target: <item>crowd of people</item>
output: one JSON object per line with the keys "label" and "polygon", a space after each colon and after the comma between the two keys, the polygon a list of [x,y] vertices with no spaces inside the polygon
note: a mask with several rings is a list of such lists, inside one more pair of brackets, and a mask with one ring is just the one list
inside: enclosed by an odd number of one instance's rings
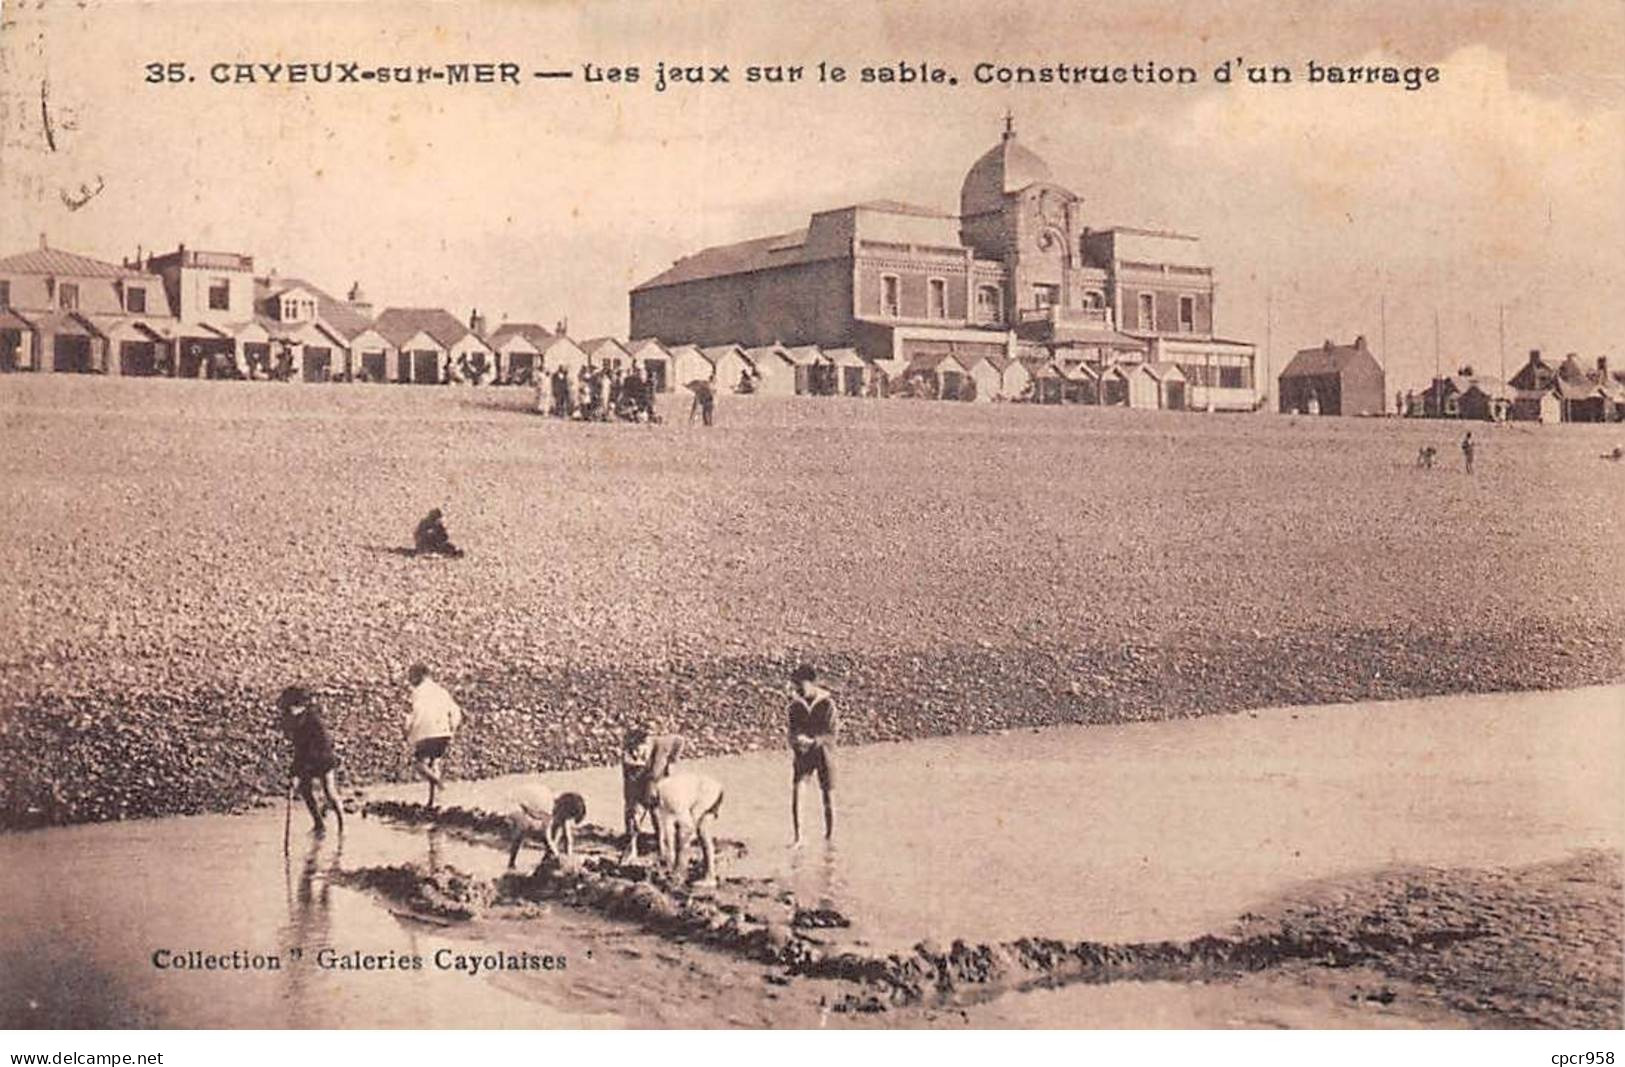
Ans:
{"label": "crowd of people", "polygon": [[[702,853],[701,885],[717,883],[714,825],[723,807],[724,785],[710,774],[675,769],[685,743],[682,736],[654,722],[628,727],[622,739],[622,809],[625,838],[620,864],[639,863],[639,827],[647,820],[655,833],[657,862],[686,880],[690,845],[697,839]],[[790,675],[786,725],[792,765],[791,814],[793,848],[802,846],[801,798],[806,786],[816,779],[821,794],[825,839],[834,838],[834,752],[838,724],[833,694],[817,684],[816,669],[801,664]],[[312,692],[302,686],[289,686],[278,696],[279,726],[293,748],[284,829],[284,848],[294,794],[301,794],[312,818],[312,833],[325,834],[327,812],[332,811],[342,834],[343,815],[335,780],[338,764],[332,740]],[[403,721],[405,743],[414,774],[428,784],[427,806],[435,808],[445,787],[445,764],[454,739],[466,719],[462,707],[421,662],[408,670],[409,705]],[[576,792],[558,793],[536,781],[517,787],[508,798],[509,866],[514,867],[526,839],[539,838],[546,858],[557,859],[573,852],[574,831],[587,817],[586,799]],[[319,804],[314,793],[319,786],[324,798]]]}
{"label": "crowd of people", "polygon": [[553,417],[583,421],[610,421],[614,419],[635,422],[657,423],[661,421],[656,409],[658,385],[643,368],[636,365],[624,370],[619,365],[597,366],[587,362],[573,374],[565,366],[541,374],[536,381],[536,410]]}

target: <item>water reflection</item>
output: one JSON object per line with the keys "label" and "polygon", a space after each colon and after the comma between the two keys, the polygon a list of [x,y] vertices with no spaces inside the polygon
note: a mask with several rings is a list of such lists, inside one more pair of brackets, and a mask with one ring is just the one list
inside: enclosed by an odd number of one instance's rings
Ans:
{"label": "water reflection", "polygon": [[822,841],[818,845],[790,851],[789,884],[798,908],[842,910],[842,903],[847,897],[845,881],[837,847],[833,841]]}
{"label": "water reflection", "polygon": [[288,957],[301,957],[284,968],[285,986],[283,993],[291,1014],[290,1024],[297,1026],[317,1025],[308,1015],[309,985],[320,972],[309,966],[320,950],[332,946],[332,891],[335,878],[342,868],[343,835],[331,840],[314,834],[308,840],[302,857],[284,856],[284,879],[287,921],[281,933],[281,943]]}
{"label": "water reflection", "polygon": [[431,875],[437,873],[442,865],[443,845],[443,830],[438,826],[429,826],[426,831],[427,847],[427,855],[426,859],[428,871]]}

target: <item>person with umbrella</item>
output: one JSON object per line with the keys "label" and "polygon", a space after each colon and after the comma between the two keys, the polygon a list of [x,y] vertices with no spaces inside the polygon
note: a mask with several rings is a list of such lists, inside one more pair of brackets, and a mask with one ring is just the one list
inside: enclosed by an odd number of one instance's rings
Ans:
{"label": "person with umbrella", "polygon": [[707,380],[696,379],[685,384],[694,395],[689,418],[691,425],[696,413],[700,414],[703,425],[708,427],[714,425],[714,407],[715,399],[714,372],[712,378]]}

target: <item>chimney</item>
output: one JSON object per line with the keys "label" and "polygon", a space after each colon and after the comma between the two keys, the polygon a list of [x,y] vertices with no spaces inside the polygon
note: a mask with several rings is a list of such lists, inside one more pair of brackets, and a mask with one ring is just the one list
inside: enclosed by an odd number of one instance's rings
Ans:
{"label": "chimney", "polygon": [[1606,356],[1598,356],[1596,361],[1597,373],[1600,378],[1606,380],[1608,376],[1608,360]]}
{"label": "chimney", "polygon": [[49,247],[46,233],[42,231],[39,236],[39,248],[43,251],[48,250]]}
{"label": "chimney", "polygon": [[1533,366],[1538,365],[1541,361],[1541,353],[1539,349],[1532,349],[1529,353],[1529,358],[1528,365]]}
{"label": "chimney", "polygon": [[568,322],[567,318],[562,318],[556,321],[555,334],[562,336],[567,334],[568,326]]}
{"label": "chimney", "polygon": [[1362,334],[1356,337],[1354,345],[1356,349],[1362,352],[1367,351],[1367,344],[1366,339]]}
{"label": "chimney", "polygon": [[1333,342],[1329,339],[1325,339],[1323,343],[1323,350],[1328,353],[1334,348]]}
{"label": "chimney", "polygon": [[469,323],[469,329],[476,334],[484,336],[485,332],[485,320],[476,307],[471,312]]}

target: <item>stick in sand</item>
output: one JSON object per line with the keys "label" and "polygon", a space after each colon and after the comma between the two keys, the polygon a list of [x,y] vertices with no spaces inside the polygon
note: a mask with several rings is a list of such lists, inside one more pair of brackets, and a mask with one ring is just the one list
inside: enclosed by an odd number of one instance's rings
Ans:
{"label": "stick in sand", "polygon": [[285,858],[290,854],[291,815],[291,806],[294,790],[294,785],[290,782],[286,795],[283,843],[283,851]]}

